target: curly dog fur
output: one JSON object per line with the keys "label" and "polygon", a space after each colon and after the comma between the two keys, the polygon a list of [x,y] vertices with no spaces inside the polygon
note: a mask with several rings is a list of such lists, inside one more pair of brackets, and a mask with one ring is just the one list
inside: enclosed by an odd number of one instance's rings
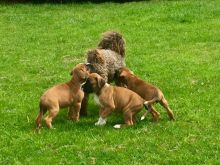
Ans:
{"label": "curly dog fur", "polygon": [[125,47],[124,49],[125,42],[123,38],[122,39],[122,35],[116,32],[106,32],[103,34],[103,38],[98,45],[97,49],[92,49],[87,52],[87,62],[92,64],[94,68],[94,72],[99,74],[101,76],[107,81],[105,82],[109,82],[114,80],[115,71],[124,66],[125,66],[125,60],[124,62],[125,52]]}
{"label": "curly dog fur", "polygon": [[[106,82],[110,82],[114,80],[116,71],[125,66],[125,41],[120,33],[111,31],[110,31],[103,33],[102,38],[97,47],[97,48],[89,50],[87,53],[87,62],[93,65],[94,70],[91,72],[97,73],[104,78]],[[79,112],[83,115],[86,115],[87,113],[88,94],[86,94],[82,103],[81,111]]]}

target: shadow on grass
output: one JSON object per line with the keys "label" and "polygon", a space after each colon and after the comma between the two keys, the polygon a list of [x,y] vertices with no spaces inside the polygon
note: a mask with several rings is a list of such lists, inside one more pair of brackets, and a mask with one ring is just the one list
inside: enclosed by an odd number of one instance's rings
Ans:
{"label": "shadow on grass", "polygon": [[162,118],[160,122],[153,122],[151,118],[147,118],[147,119],[143,121],[139,121],[133,126],[119,129],[115,129],[113,126],[117,124],[122,124],[124,123],[124,119],[121,115],[116,113],[109,117],[107,121],[107,124],[103,126],[95,126],[95,122],[97,122],[97,117],[92,116],[82,117],[79,122],[75,122],[67,119],[66,117],[62,116],[58,117],[54,120],[53,125],[55,129],[48,129],[46,126],[45,122],[42,122],[42,127],[39,132],[36,129],[34,122],[22,127],[22,131],[28,132],[33,129],[33,133],[37,133],[50,132],[69,132],[80,133],[88,131],[97,132],[105,132],[111,130],[111,131],[128,130],[140,130],[144,128],[153,127],[155,127],[159,125],[163,125],[163,123],[170,122]]}
{"label": "shadow on grass", "polygon": [[[98,108],[96,104],[90,103],[90,108],[88,111],[88,116],[81,116],[79,122],[75,122],[71,120],[68,119],[67,114],[67,110],[66,108],[62,109],[52,123],[55,129],[54,131],[63,132],[72,132],[76,131],[79,132],[103,129],[112,130],[110,129],[117,130],[112,127],[117,124],[122,124],[124,123],[124,119],[122,113],[118,112],[119,113],[113,113],[109,116],[107,120],[107,124],[104,126],[95,126],[95,121],[96,123],[99,117],[98,114]],[[142,121],[140,121],[141,116],[144,111],[143,111],[138,114],[137,115],[137,123],[133,126],[129,128],[122,128],[125,129],[141,129],[145,127],[153,127],[159,124],[159,125],[164,123],[169,122],[165,112],[161,112],[162,115],[158,122],[155,123],[150,115],[148,115],[146,119]],[[36,127],[35,122],[33,117],[32,119],[30,119],[28,123],[22,124],[24,123],[21,123],[20,128],[21,131],[27,132],[31,131],[35,132],[36,131]],[[42,127],[41,132],[48,131],[50,131],[47,127],[45,123],[44,119],[42,119]],[[44,117],[48,115],[46,113]]]}

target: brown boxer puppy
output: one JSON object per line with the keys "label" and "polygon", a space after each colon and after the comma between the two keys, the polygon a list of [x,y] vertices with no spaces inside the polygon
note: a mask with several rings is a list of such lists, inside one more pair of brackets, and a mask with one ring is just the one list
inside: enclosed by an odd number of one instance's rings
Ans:
{"label": "brown boxer puppy", "polygon": [[[159,113],[156,111],[152,105],[154,104],[152,103],[159,102],[166,110],[168,115],[171,120],[175,120],[174,115],[172,111],[168,105],[168,103],[160,89],[142,80],[133,74],[133,72],[128,69],[129,68],[124,67],[120,69],[119,69],[116,83],[118,86],[122,86],[131,90],[135,92],[139,95],[145,100],[147,100],[147,102],[146,103],[149,111],[152,115],[155,121],[157,121],[159,117]],[[147,113],[147,112],[141,117],[141,121],[142,120],[146,117]]]}
{"label": "brown boxer puppy", "polygon": [[[121,127],[133,125],[135,122],[135,116],[143,107],[145,103],[145,100],[140,97],[139,95],[132,91],[128,89],[121,87],[112,86],[106,83],[104,78],[103,78],[99,75],[97,73],[93,73],[91,74],[90,74],[86,83],[88,83],[83,86],[82,85],[83,90],[88,93],[93,92],[95,93],[95,99],[101,107],[100,112],[100,116],[99,120],[94,124],[97,125],[105,125],[107,120],[107,116],[112,112],[117,111],[122,111],[124,116],[125,122],[125,124],[121,125],[122,124],[118,124],[113,127],[117,128],[121,128]],[[84,87],[88,87],[89,88],[84,88]]]}
{"label": "brown boxer puppy", "polygon": [[72,79],[68,82],[63,84],[57,85],[49,89],[41,96],[40,101],[40,110],[38,115],[35,121],[38,129],[39,128],[41,127],[41,121],[43,116],[46,112],[48,109],[48,115],[45,119],[46,124],[48,128],[52,128],[52,121],[54,117],[58,114],[60,106],[61,107],[69,107],[69,110],[68,115],[70,119],[77,121],[79,120],[79,114],[82,100],[84,96],[84,92],[81,89],[82,84],[86,82],[87,78],[88,78],[89,72],[88,64],[79,64],[71,71]]}

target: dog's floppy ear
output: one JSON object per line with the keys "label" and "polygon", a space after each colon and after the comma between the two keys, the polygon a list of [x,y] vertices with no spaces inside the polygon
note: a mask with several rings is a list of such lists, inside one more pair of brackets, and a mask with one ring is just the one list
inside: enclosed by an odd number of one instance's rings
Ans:
{"label": "dog's floppy ear", "polygon": [[96,77],[96,80],[99,88],[102,88],[105,84],[106,83],[104,79],[102,78],[100,78]]}

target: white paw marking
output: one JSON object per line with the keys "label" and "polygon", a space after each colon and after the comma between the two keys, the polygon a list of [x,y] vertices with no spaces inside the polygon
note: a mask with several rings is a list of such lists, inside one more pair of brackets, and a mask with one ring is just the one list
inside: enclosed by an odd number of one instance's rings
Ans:
{"label": "white paw marking", "polygon": [[142,115],[141,120],[144,120],[145,118],[145,116],[143,116]]}
{"label": "white paw marking", "polygon": [[104,119],[100,117],[99,120],[94,124],[97,126],[105,125],[106,123],[106,119]]}
{"label": "white paw marking", "polygon": [[121,128],[121,124],[118,124],[114,125],[114,128],[118,129]]}

